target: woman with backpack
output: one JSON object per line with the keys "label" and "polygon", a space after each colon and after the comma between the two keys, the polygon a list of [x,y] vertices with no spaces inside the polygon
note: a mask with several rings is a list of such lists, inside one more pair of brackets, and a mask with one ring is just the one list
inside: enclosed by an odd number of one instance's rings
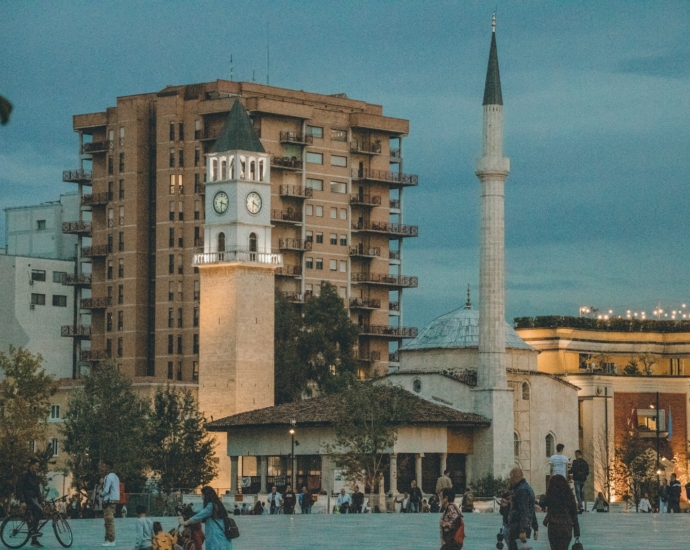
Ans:
{"label": "woman with backpack", "polygon": [[568,483],[563,476],[556,475],[550,478],[545,496],[540,500],[539,504],[542,509],[546,509],[547,513],[543,521],[548,530],[549,543],[552,550],[568,550],[573,533],[576,539],[576,544],[579,543],[580,531],[578,517],[578,507]]}
{"label": "woman with backpack", "polygon": [[442,545],[441,550],[462,550],[465,536],[464,525],[461,512],[454,503],[455,497],[455,493],[452,488],[444,488],[442,491],[442,505],[444,512],[440,521],[440,532]]}
{"label": "woman with backpack", "polygon": [[205,526],[205,546],[206,550],[232,550],[232,543],[226,536],[226,525],[230,525],[230,519],[225,508],[212,487],[204,486],[201,491],[203,498],[203,510],[182,523],[186,526],[192,523],[204,522]]}

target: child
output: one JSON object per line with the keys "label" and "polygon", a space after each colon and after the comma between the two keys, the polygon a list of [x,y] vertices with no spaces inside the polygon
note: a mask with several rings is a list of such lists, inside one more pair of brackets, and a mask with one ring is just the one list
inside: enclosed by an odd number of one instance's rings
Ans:
{"label": "child", "polygon": [[153,522],[153,535],[152,544],[153,550],[173,550],[174,546],[177,542],[178,538],[174,530],[170,533],[163,531],[162,526],[160,522]]}
{"label": "child", "polygon": [[136,508],[137,519],[136,524],[136,540],[134,550],[150,550],[152,547],[153,525],[151,520],[146,517],[147,508],[142,505],[137,505]]}
{"label": "child", "polygon": [[[182,534],[188,537],[188,538],[193,544],[194,550],[201,550],[205,539],[201,523],[192,523],[184,528]],[[194,514],[193,508],[189,505],[183,508],[181,511],[182,524],[185,521],[190,519]],[[189,545],[185,545],[185,549],[191,546]]]}

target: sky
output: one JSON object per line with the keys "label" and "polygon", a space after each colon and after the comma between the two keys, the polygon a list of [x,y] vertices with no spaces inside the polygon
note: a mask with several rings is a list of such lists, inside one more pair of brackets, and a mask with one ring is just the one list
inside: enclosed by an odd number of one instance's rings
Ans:
{"label": "sky", "polygon": [[[77,186],[61,183],[61,170],[77,167],[78,137],[72,130],[72,115],[106,110],[118,96],[157,91],[168,85],[229,79],[232,54],[236,79],[325,94],[340,93],[383,106],[385,115],[410,120],[410,135],[404,141],[404,172],[419,174],[419,188],[405,189],[404,223],[419,225],[419,238],[404,241],[404,275],[419,275],[419,288],[404,292],[404,325],[422,327],[436,317],[463,304],[468,282],[477,302],[479,270],[479,184],[473,170],[481,147],[482,96],[491,35],[491,13],[497,7],[497,38],[504,106],[505,155],[512,161],[506,185],[506,316],[575,315],[584,304],[624,315],[626,310],[651,312],[659,301],[668,310],[690,301],[689,277],[690,207],[690,2],[618,1],[427,1],[148,1],[76,2],[0,2],[0,93],[15,104],[10,123],[0,129],[0,208],[54,200]],[[4,245],[4,213],[0,212],[0,246]]]}

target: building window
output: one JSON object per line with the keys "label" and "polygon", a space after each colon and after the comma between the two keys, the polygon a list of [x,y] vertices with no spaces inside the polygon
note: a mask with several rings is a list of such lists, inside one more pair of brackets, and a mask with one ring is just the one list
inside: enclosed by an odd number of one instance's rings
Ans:
{"label": "building window", "polygon": [[330,271],[337,271],[337,260],[333,259],[331,259],[329,263],[330,269]]}
{"label": "building window", "polygon": [[184,167],[184,152],[181,148],[178,153],[178,166],[180,167]]}
{"label": "building window", "polygon": [[333,245],[337,245],[337,234],[330,234],[330,244]]}
{"label": "building window", "polygon": [[194,139],[197,140],[201,139],[201,120],[195,120],[195,128]]}
{"label": "building window", "polygon": [[[200,162],[201,155],[200,148],[198,147],[195,148],[194,162],[194,166],[197,167],[199,166]],[[198,174],[195,174],[195,176],[198,176]]]}
{"label": "building window", "polygon": [[113,262],[112,260],[108,260],[107,265],[107,279],[110,280],[113,278]]}
{"label": "building window", "polygon": [[108,220],[107,224],[109,228],[112,228],[114,225],[114,212],[112,208],[109,208],[108,211]]}
{"label": "building window", "polygon": [[38,281],[45,282],[46,280],[46,271],[44,270],[33,270],[32,268],[31,275],[31,280],[34,281]]}
{"label": "building window", "polygon": [[184,309],[180,308],[178,310],[178,317],[177,324],[178,328],[183,328],[183,310]]}
{"label": "building window", "polygon": [[37,220],[37,230],[45,230],[46,228],[46,220]]}
{"label": "building window", "polygon": [[315,213],[316,217],[323,217],[323,206],[317,205],[315,208]]}
{"label": "building window", "polygon": [[167,378],[170,380],[174,379],[173,378],[173,362],[168,362],[168,367]]}
{"label": "building window", "polygon": [[121,337],[120,336],[117,340],[117,357],[122,357],[123,355],[123,338]]}
{"label": "building window", "polygon": [[337,141],[346,142],[348,134],[346,130],[335,129],[331,129],[331,140],[333,141]]}
{"label": "building window", "polygon": [[55,306],[62,307],[66,307],[67,305],[67,296],[65,295],[53,295],[52,300],[52,305]]}
{"label": "building window", "polygon": [[309,257],[307,257],[305,262],[306,264],[306,269],[313,269],[313,258]]}
{"label": "building window", "polygon": [[112,312],[107,312],[106,317],[106,331],[108,331],[108,332],[112,331],[113,321],[113,316]]}
{"label": "building window", "polygon": [[122,311],[118,311],[118,321],[117,328],[118,332],[123,330],[124,320],[124,312]]}
{"label": "building window", "polygon": [[192,381],[197,382],[199,378],[199,362],[197,361],[193,361]]}
{"label": "building window", "polygon": [[36,293],[32,293],[31,296],[31,305],[45,305],[45,294]]}
{"label": "building window", "polygon": [[107,249],[108,253],[112,253],[113,249],[113,236],[112,234],[108,234],[107,239]]}
{"label": "building window", "polygon": [[198,327],[199,325],[199,307],[194,307],[193,310],[193,325],[194,327]]}
{"label": "building window", "polygon": [[125,197],[124,184],[124,180],[120,178],[119,183],[118,196],[119,200],[123,200]]}
{"label": "building window", "polygon": [[334,166],[343,167],[347,167],[347,157],[343,156],[331,155],[331,165]]}
{"label": "building window", "polygon": [[340,272],[346,273],[347,271],[347,261],[345,260],[340,260]]}
{"label": "building window", "polygon": [[338,215],[338,209],[334,207],[331,207],[330,210],[330,218],[333,219],[337,219]]}
{"label": "building window", "polygon": [[323,270],[323,259],[319,258],[317,258],[315,264],[316,262],[316,264],[315,268],[318,270]]}
{"label": "building window", "polygon": [[200,299],[200,284],[198,279],[194,281],[194,300],[197,301]]}
{"label": "building window", "polygon": [[422,383],[420,379],[416,378],[413,382],[413,388],[412,388],[415,393],[420,393],[422,388]]}
{"label": "building window", "polygon": [[249,251],[252,252],[258,252],[258,239],[256,233],[252,232],[249,236]]}
{"label": "building window", "polygon": [[193,337],[193,354],[198,354],[199,352],[199,334],[194,334]]}
{"label": "building window", "polygon": [[323,237],[323,233],[319,232],[317,232],[316,235],[316,243],[318,244],[322,244],[324,241]]}
{"label": "building window", "polygon": [[224,232],[220,232],[217,237],[217,251],[220,252],[225,252],[226,250],[226,245],[225,236]]}
{"label": "building window", "polygon": [[340,235],[340,245],[343,246],[347,246],[347,235]]}
{"label": "building window", "polygon": [[169,301],[174,301],[174,283],[173,281],[169,281],[168,298]]}
{"label": "building window", "polygon": [[169,248],[174,248],[175,241],[174,232],[174,227],[170,227],[169,230]]}
{"label": "building window", "polygon": [[180,254],[178,256],[178,274],[182,275],[183,273],[183,256],[184,255]]}
{"label": "building window", "polygon": [[123,152],[119,154],[119,173],[123,173],[125,170],[125,153]]}
{"label": "building window", "polygon": [[118,261],[118,278],[124,278],[124,259],[122,258],[121,257]]}
{"label": "building window", "polygon": [[169,274],[174,274],[174,254],[169,254]]}
{"label": "building window", "polygon": [[119,232],[118,246],[118,250],[122,252],[125,248],[124,234],[123,232]]}
{"label": "building window", "polygon": [[169,334],[168,337],[168,354],[173,354],[174,352],[174,336],[171,334]]}
{"label": "building window", "polygon": [[175,166],[175,148],[170,148],[169,157],[169,166],[170,168],[174,168]]}
{"label": "building window", "polygon": [[306,181],[306,186],[311,189],[319,191],[323,191],[323,184],[324,186],[323,180],[319,179],[315,179],[309,178]]}
{"label": "building window", "polygon": [[183,340],[181,335],[178,335],[177,340],[177,353],[179,354],[183,354]]}
{"label": "building window", "polygon": [[307,125],[306,130],[307,135],[311,135],[315,138],[323,139],[323,127],[313,126]]}
{"label": "building window", "polygon": [[313,205],[309,204],[307,204],[306,207],[306,215],[309,216],[313,216]]}
{"label": "building window", "polygon": [[175,174],[170,174],[169,194],[174,196],[176,187],[175,184],[176,179],[175,178]]}
{"label": "building window", "polygon": [[670,358],[670,372],[672,376],[679,376],[684,374],[684,369],[683,360],[680,358]]}
{"label": "building window", "polygon": [[545,451],[546,457],[551,457],[555,452],[555,439],[553,435],[551,434],[547,434],[545,438]]}
{"label": "building window", "polygon": [[168,328],[173,328],[174,322],[174,309],[172,308],[168,308]]}
{"label": "building window", "polygon": [[308,163],[310,163],[322,165],[323,163],[323,154],[319,153],[309,152],[307,152],[306,159]]}
{"label": "building window", "polygon": [[[519,457],[520,453],[520,448],[521,444],[519,436],[516,431],[515,433],[514,431],[514,455],[516,459]],[[547,455],[550,456],[552,455]]]}
{"label": "building window", "polygon": [[112,341],[111,339],[107,339],[106,342],[106,355],[109,359],[112,355]]}
{"label": "building window", "polygon": [[120,206],[119,209],[119,225],[124,225],[125,221],[125,208],[124,206]]}
{"label": "building window", "polygon": [[63,283],[64,279],[66,275],[66,272],[57,271],[53,271],[53,282],[56,283]]}
{"label": "building window", "polygon": [[347,297],[347,287],[339,287],[339,291],[338,293],[341,299],[342,298],[344,301]]}
{"label": "building window", "polygon": [[182,371],[182,362],[180,361],[178,361],[177,366],[177,379],[178,381],[182,381],[183,380]]}
{"label": "building window", "polygon": [[123,304],[124,300],[124,285],[118,285],[118,304]]}
{"label": "building window", "polygon": [[[638,432],[656,432],[657,428],[657,409],[638,409],[637,414]],[[659,431],[666,431],[665,412],[667,411],[663,410],[658,411],[659,415]]]}
{"label": "building window", "polygon": [[179,136],[178,137],[179,141],[184,141],[184,123],[182,122],[180,122],[178,128],[179,132]]}
{"label": "building window", "polygon": [[60,418],[60,405],[51,405],[49,420],[59,420]]}
{"label": "building window", "polygon": [[306,231],[305,232],[305,241],[308,242],[312,242],[313,244],[314,238],[313,231],[308,230]]}
{"label": "building window", "polygon": [[522,400],[530,401],[530,387],[527,381],[522,384]]}
{"label": "building window", "polygon": [[178,214],[178,219],[179,221],[183,221],[184,220],[183,201],[179,201],[178,206],[179,213]]}
{"label": "building window", "polygon": [[113,175],[114,171],[114,165],[112,156],[108,156],[108,175]]}
{"label": "building window", "polygon": [[119,144],[120,146],[124,146],[125,134],[125,127],[123,126],[122,125],[119,129]]}
{"label": "building window", "polygon": [[330,184],[330,192],[333,193],[338,193],[343,194],[347,192],[347,184],[343,182],[339,182],[331,181]]}
{"label": "building window", "polygon": [[175,203],[174,201],[170,201],[169,221],[174,221],[175,219]]}
{"label": "building window", "polygon": [[347,220],[348,218],[348,213],[347,209],[340,209],[340,220]]}
{"label": "building window", "polygon": [[59,455],[59,443],[57,438],[51,438],[49,442],[51,449],[52,453],[52,457],[58,457]]}
{"label": "building window", "polygon": [[169,133],[169,141],[175,141],[175,124],[174,122],[170,122]]}

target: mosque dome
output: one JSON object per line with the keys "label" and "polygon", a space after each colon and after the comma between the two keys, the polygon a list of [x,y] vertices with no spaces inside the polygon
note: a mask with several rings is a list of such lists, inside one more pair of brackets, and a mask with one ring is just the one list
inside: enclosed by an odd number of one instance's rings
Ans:
{"label": "mosque dome", "polygon": [[[408,351],[443,348],[447,349],[460,348],[478,348],[479,342],[479,311],[473,310],[469,301],[464,306],[437,318],[421,330],[416,338],[402,347],[402,351]],[[533,348],[523,341],[513,328],[505,322],[506,349],[512,349],[533,350]]]}

